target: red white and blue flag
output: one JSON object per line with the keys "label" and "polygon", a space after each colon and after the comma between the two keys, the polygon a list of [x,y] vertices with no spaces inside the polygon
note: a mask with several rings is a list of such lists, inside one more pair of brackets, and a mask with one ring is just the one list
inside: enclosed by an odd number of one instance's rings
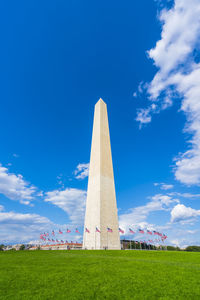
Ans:
{"label": "red white and blue flag", "polygon": [[87,229],[89,228],[85,228],[85,232],[89,233],[91,232]]}
{"label": "red white and blue flag", "polygon": [[55,234],[54,229],[52,232],[53,237]]}
{"label": "red white and blue flag", "polygon": [[119,230],[119,232],[123,234],[124,234],[124,229],[123,231],[120,227]]}
{"label": "red white and blue flag", "polygon": [[131,234],[135,234],[135,232],[130,228],[129,227],[129,231]]}
{"label": "red white and blue flag", "polygon": [[67,228],[67,231],[65,232],[69,233],[72,231]]}
{"label": "red white and blue flag", "polygon": [[152,232],[149,230],[147,230],[147,234],[152,235]]}
{"label": "red white and blue flag", "polygon": [[108,227],[107,230],[107,232],[111,232],[112,234],[113,230],[112,229]]}
{"label": "red white and blue flag", "polygon": [[63,233],[59,228],[59,234],[63,234]]}
{"label": "red white and blue flag", "polygon": [[63,239],[62,241],[61,239],[61,243],[64,243]]}
{"label": "red white and blue flag", "polygon": [[66,242],[67,243],[68,243],[67,239]]}
{"label": "red white and blue flag", "polygon": [[153,231],[154,235],[158,235],[158,232],[157,231]]}
{"label": "red white and blue flag", "polygon": [[140,229],[139,228],[139,233],[140,233],[144,234],[144,230]]}
{"label": "red white and blue flag", "polygon": [[76,233],[80,233],[77,227],[75,231]]}
{"label": "red white and blue flag", "polygon": [[54,238],[53,240],[52,238],[52,242],[55,242]]}
{"label": "red white and blue flag", "polygon": [[96,232],[102,233],[101,232],[96,226]]}
{"label": "red white and blue flag", "polygon": [[56,239],[56,242],[59,243],[59,241],[60,240]]}

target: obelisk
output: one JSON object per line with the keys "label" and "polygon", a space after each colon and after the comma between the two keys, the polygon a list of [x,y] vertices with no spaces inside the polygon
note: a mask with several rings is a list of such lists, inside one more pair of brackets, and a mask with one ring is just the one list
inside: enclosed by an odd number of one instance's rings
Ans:
{"label": "obelisk", "polygon": [[116,200],[114,179],[110,140],[107,112],[107,107],[104,101],[100,99],[95,106],[93,129],[91,153],[87,195],[83,244],[83,249],[121,249],[120,244],[117,209]]}

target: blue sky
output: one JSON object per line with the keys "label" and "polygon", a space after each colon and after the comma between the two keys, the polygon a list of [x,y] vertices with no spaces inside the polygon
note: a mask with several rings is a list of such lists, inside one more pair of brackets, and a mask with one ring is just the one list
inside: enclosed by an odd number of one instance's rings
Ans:
{"label": "blue sky", "polygon": [[[146,0],[121,2],[117,1],[60,1],[7,1],[0,4],[1,48],[0,64],[1,95],[0,143],[0,242],[9,243],[37,241],[40,232],[69,227],[73,229],[77,226],[82,230],[86,196],[88,167],[90,152],[94,106],[100,97],[107,103],[120,226],[127,231],[128,227],[158,230],[167,234],[169,244],[183,246],[191,244],[200,244],[199,234],[200,198],[200,106],[199,102],[200,84],[200,5],[198,0],[161,1]],[[82,240],[81,235],[71,234],[70,239]]]}

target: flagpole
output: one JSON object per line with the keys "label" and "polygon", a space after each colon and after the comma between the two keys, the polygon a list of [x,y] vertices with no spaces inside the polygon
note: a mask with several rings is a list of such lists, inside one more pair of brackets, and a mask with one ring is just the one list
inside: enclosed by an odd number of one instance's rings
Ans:
{"label": "flagpole", "polygon": [[96,249],[96,228],[95,230],[95,251]]}
{"label": "flagpole", "polygon": [[85,245],[85,250],[86,248],[86,247],[85,244],[86,245],[86,241],[87,233],[85,227],[84,229],[85,239],[85,243],[84,247]]}
{"label": "flagpole", "polygon": [[108,248],[108,228],[107,230],[107,250]]}

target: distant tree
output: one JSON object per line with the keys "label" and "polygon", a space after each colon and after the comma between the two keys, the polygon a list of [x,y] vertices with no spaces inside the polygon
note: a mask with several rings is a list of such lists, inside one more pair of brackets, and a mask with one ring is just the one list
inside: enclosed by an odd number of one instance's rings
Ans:
{"label": "distant tree", "polygon": [[22,244],[19,249],[20,250],[25,250],[25,246],[26,245]]}
{"label": "distant tree", "polygon": [[4,245],[2,243],[0,246],[0,251],[3,251],[4,247]]}
{"label": "distant tree", "polygon": [[39,246],[38,245],[37,250],[41,250],[41,247]]}
{"label": "distant tree", "polygon": [[196,245],[192,246],[188,246],[185,250],[185,251],[194,252],[200,252],[200,246],[194,246]]}
{"label": "distant tree", "polygon": [[167,250],[172,251],[180,251],[180,248],[178,247],[171,246],[167,246]]}

